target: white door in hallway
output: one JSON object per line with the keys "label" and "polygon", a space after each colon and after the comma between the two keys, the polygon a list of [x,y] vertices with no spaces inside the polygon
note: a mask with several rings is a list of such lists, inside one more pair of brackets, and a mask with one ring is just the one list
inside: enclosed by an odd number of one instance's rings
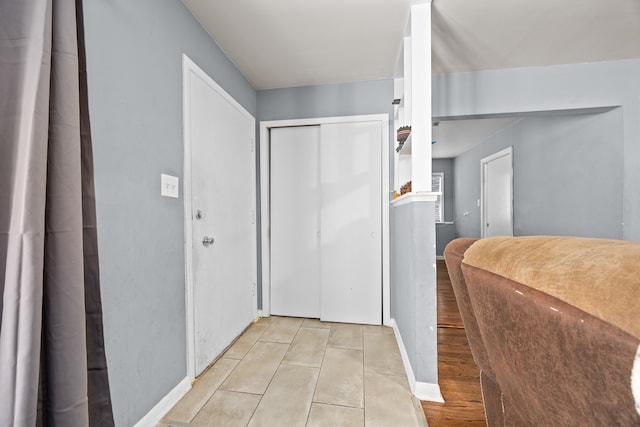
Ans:
{"label": "white door in hallway", "polygon": [[321,303],[321,320],[328,321],[371,324],[382,324],[382,195],[381,122],[355,122],[323,125],[321,129],[320,164],[321,211],[320,215]]}
{"label": "white door in hallway", "polygon": [[255,177],[255,154],[252,147],[255,129],[253,117],[201,70],[194,68],[185,72],[185,105],[186,143],[185,156],[190,163],[191,176],[185,176],[190,182],[190,208],[191,244],[191,265],[186,265],[191,274],[192,290],[190,305],[193,309],[193,339],[195,375],[199,374],[249,325],[256,315],[254,292],[256,279]]}
{"label": "white door in hallway", "polygon": [[512,149],[510,147],[481,160],[481,201],[481,221],[482,237],[503,236],[513,236],[513,194],[512,187],[513,183],[512,156]]}
{"label": "white door in hallway", "polygon": [[277,315],[320,318],[320,260],[318,255],[319,231],[320,196],[318,182],[318,148],[320,137],[320,126],[314,126],[278,128],[271,129],[271,214],[271,313]]}

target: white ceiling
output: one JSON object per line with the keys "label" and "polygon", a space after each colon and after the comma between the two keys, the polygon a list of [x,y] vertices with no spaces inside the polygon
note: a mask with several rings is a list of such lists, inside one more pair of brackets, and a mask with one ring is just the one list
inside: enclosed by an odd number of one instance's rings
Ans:
{"label": "white ceiling", "polygon": [[636,58],[640,58],[640,0],[434,0],[432,12],[432,39],[433,71],[438,73],[590,62]]}
{"label": "white ceiling", "polygon": [[[411,2],[425,0],[181,0],[236,65],[240,71],[257,90],[387,78],[393,77],[406,28]],[[640,0],[432,0],[432,67],[433,74],[640,58]],[[513,123],[516,118],[443,121],[434,131],[433,157],[454,157]]]}
{"label": "white ceiling", "polygon": [[[256,89],[265,89],[386,78],[393,76],[408,18],[411,0],[182,0],[185,4]],[[432,0],[432,52],[434,73],[455,72],[640,58],[640,0]]]}
{"label": "white ceiling", "polygon": [[266,89],[376,79],[392,77],[409,14],[409,0],[184,0],[182,1],[231,59],[242,73],[257,90]]}

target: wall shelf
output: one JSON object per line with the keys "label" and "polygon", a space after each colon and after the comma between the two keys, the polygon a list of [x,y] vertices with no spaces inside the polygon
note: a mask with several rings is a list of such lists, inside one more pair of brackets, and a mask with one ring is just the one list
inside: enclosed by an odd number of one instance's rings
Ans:
{"label": "wall shelf", "polygon": [[423,201],[436,202],[437,198],[441,193],[437,192],[409,192],[411,193],[406,193],[394,199],[391,203],[394,206],[400,206],[404,204]]}

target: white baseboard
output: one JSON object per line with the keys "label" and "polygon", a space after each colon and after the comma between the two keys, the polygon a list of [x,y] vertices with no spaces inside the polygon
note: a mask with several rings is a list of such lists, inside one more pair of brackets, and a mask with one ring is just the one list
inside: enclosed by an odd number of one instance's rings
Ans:
{"label": "white baseboard", "polygon": [[399,330],[395,319],[391,319],[392,326],[397,343],[399,348],[411,391],[415,397],[421,400],[444,403],[444,399],[441,394],[440,389],[438,384],[422,382],[416,381],[415,376]]}
{"label": "white baseboard", "polygon": [[420,400],[433,402],[444,403],[444,399],[442,395],[438,384],[422,382],[415,381],[415,387],[414,396]]}
{"label": "white baseboard", "polygon": [[192,380],[188,377],[186,377],[179,383],[163,398],[141,419],[133,427],[155,427],[157,424],[166,414],[192,387]]}

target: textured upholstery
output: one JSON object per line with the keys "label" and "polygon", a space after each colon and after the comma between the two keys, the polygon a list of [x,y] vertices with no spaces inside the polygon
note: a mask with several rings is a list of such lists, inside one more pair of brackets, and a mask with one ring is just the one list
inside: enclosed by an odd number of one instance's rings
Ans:
{"label": "textured upholstery", "polygon": [[533,236],[516,238],[500,237],[481,240],[465,253],[463,262],[542,291],[613,324],[640,338],[640,322],[638,317],[630,314],[640,312],[640,243],[627,241],[566,237]]}
{"label": "textured upholstery", "polygon": [[473,355],[481,370],[481,382],[488,424],[492,426],[508,425],[565,426],[605,425],[640,426],[640,418],[632,392],[631,376],[640,341],[640,333],[636,333],[639,321],[640,259],[640,243],[561,237],[522,237],[518,238],[497,238],[478,240],[456,239],[446,247],[445,256]]}

